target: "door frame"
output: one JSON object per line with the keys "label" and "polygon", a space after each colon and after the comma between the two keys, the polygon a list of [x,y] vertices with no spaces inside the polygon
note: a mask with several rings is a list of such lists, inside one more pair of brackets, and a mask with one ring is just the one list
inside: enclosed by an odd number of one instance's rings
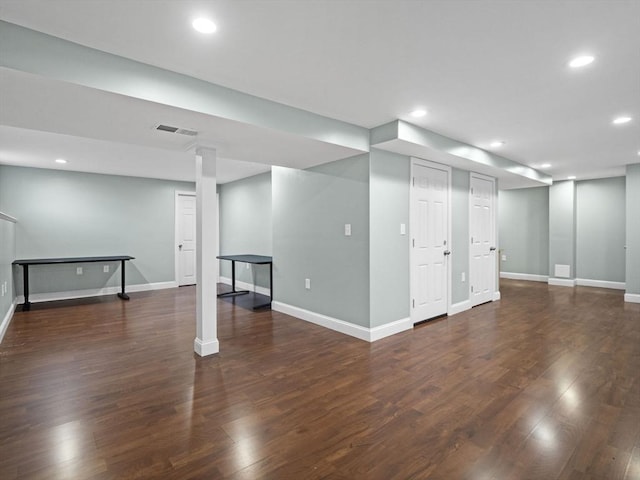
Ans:
{"label": "door frame", "polygon": [[[493,288],[490,301],[500,300],[500,295],[498,285],[499,269],[497,263],[497,259],[499,254],[498,235],[497,208],[498,204],[497,197],[497,178],[487,175],[471,171],[469,174],[469,198],[468,202],[469,216],[469,221],[468,230],[469,234],[468,241],[471,239],[473,202],[472,187],[472,180],[474,177],[483,180],[491,182],[493,186],[491,199],[492,205],[491,224],[490,228],[493,233],[493,243],[496,249],[493,251],[494,257],[492,263],[494,269],[494,273],[492,282]],[[472,257],[470,249],[469,254],[469,281],[472,277],[471,272],[471,261]],[[468,297],[471,306],[476,306],[472,304],[471,289],[471,282],[469,282],[469,288]]]}
{"label": "door frame", "polygon": [[409,199],[409,228],[408,233],[409,253],[409,298],[410,320],[414,326],[417,320],[414,317],[414,309],[412,305],[412,299],[415,298],[414,293],[415,286],[413,280],[413,269],[415,257],[414,249],[412,246],[412,231],[415,227],[413,223],[414,216],[413,193],[414,164],[433,169],[443,170],[447,172],[447,239],[448,249],[452,252],[446,260],[447,278],[447,289],[446,312],[447,316],[451,310],[452,300],[452,255],[455,255],[452,248],[452,167],[447,165],[438,163],[412,156],[410,160]]}
{"label": "door frame", "polygon": [[196,191],[183,191],[175,190],[174,211],[174,281],[176,286],[180,286],[179,267],[179,254],[178,245],[180,240],[179,238],[179,229],[180,209],[179,196],[191,196],[196,197]]}

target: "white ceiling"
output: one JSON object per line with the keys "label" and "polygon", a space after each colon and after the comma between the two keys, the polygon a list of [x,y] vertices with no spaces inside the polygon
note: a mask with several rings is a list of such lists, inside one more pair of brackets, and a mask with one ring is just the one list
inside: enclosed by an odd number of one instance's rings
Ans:
{"label": "white ceiling", "polygon": [[[553,166],[548,172],[558,181],[573,173],[580,179],[624,174],[624,165],[640,160],[640,0],[530,0],[496,1],[482,0],[432,1],[404,0],[223,1],[127,0],[0,0],[0,18],[44,33],[330,117],[369,128],[400,118],[450,137],[491,151],[487,144],[497,138],[508,142],[496,153],[535,168],[548,161]],[[208,132],[224,158],[301,167],[347,155],[339,148],[253,127],[248,130],[225,120],[211,126],[212,117],[63,83],[1,70],[0,120],[11,127],[144,146],[153,156],[157,149],[174,150],[166,156],[184,154],[188,141],[150,130],[154,123],[175,123]],[[20,154],[36,163],[39,134],[30,132],[32,152],[12,142],[12,159],[5,156],[5,144],[20,136],[6,127],[0,130],[0,163],[19,163]],[[190,22],[197,15],[211,16],[220,27],[216,34],[204,37],[191,29]],[[581,70],[569,70],[566,62],[579,53],[592,53],[597,61]],[[420,105],[430,112],[423,119],[412,119],[407,113]],[[622,113],[634,118],[628,125],[612,126],[611,120]],[[88,119],[82,108],[89,103],[100,111]],[[113,102],[132,112],[123,119]],[[145,155],[136,150],[137,162]]]}

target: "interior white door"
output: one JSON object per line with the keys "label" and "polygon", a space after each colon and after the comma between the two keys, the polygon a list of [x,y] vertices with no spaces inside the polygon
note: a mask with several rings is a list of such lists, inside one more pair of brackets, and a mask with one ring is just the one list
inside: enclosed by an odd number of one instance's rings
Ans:
{"label": "interior white door", "polygon": [[178,246],[178,282],[180,286],[196,284],[196,199],[195,195],[180,194],[178,197],[178,208],[177,231]]}
{"label": "interior white door", "polygon": [[447,313],[448,303],[448,289],[449,223],[449,182],[450,172],[447,167],[437,168],[433,164],[415,159],[412,163],[411,206],[410,210],[411,214],[411,320],[415,323]]}
{"label": "interior white door", "polygon": [[471,305],[475,306],[493,300],[495,285],[495,257],[496,253],[495,232],[495,179],[471,173],[470,182],[470,234],[471,238],[470,259],[470,293]]}

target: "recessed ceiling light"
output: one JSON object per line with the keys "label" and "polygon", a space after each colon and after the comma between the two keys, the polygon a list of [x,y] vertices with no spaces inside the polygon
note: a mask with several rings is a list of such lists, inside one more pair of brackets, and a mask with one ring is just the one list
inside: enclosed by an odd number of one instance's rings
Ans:
{"label": "recessed ceiling light", "polygon": [[496,148],[503,146],[506,142],[502,141],[495,141],[490,144],[491,147]]}
{"label": "recessed ceiling light", "polygon": [[629,122],[633,119],[630,117],[626,116],[622,116],[614,119],[612,123],[616,125],[624,124]]}
{"label": "recessed ceiling light", "polygon": [[543,163],[545,164],[541,164],[539,168],[544,169],[550,168],[551,166],[551,164],[549,163]]}
{"label": "recessed ceiling light", "polygon": [[201,33],[208,34],[214,33],[217,29],[216,24],[212,21],[203,17],[195,19],[192,23],[194,29]]}
{"label": "recessed ceiling light", "polygon": [[595,57],[588,55],[584,55],[576,57],[569,62],[569,66],[572,68],[579,68],[590,64],[594,61]]}
{"label": "recessed ceiling light", "polygon": [[65,159],[59,158],[54,161],[59,164],[64,164],[68,162]]}
{"label": "recessed ceiling light", "polygon": [[411,116],[415,118],[418,118],[426,116],[427,112],[426,110],[422,109],[416,109],[410,113]]}
{"label": "recessed ceiling light", "polygon": [[576,178],[576,176],[574,175],[570,175],[572,176],[568,176],[567,179],[570,180],[575,180]]}

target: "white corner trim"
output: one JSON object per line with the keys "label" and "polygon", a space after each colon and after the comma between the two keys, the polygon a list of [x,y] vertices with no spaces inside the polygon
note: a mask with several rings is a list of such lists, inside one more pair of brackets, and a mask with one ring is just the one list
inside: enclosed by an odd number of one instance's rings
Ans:
{"label": "white corner trim", "polygon": [[17,223],[17,219],[9,215],[0,212],[0,220],[5,220],[13,223]]}
{"label": "white corner trim", "polygon": [[[262,287],[251,284],[246,282],[240,281],[236,279],[236,287],[240,288],[245,290],[254,291],[259,294],[265,295],[266,296],[270,296],[270,292],[269,288]],[[224,284],[231,285],[232,281],[229,277],[219,277],[219,282]]]}
{"label": "white corner trim", "polygon": [[456,303],[451,305],[449,309],[448,314],[449,316],[457,314],[467,310],[471,309],[471,301],[468,299],[461,302]]}
{"label": "white corner trim", "polygon": [[633,303],[640,303],[640,294],[637,294],[625,293],[624,297],[624,301],[626,302]]}
{"label": "white corner trim", "polygon": [[548,284],[557,286],[574,287],[576,286],[575,280],[571,279],[569,279],[553,278],[553,277],[548,279]]}
{"label": "white corner trim", "polygon": [[413,329],[413,325],[410,316],[402,319],[395,321],[379,326],[371,328],[369,334],[369,341],[374,342],[381,339],[404,331]]}
{"label": "white corner trim", "polygon": [[274,301],[272,304],[272,310],[280,312],[317,325],[352,336],[365,341],[370,341],[370,329],[341,320],[330,317],[307,310],[280,302]]}
{"label": "white corner trim", "polygon": [[500,272],[500,278],[513,279],[518,280],[531,281],[544,282],[548,282],[549,277],[547,275],[529,274],[509,272]]}
{"label": "white corner trim", "polygon": [[[115,295],[121,291],[121,286],[113,286],[96,289],[87,289],[63,292],[57,292],[30,294],[29,299],[31,303],[54,301],[100,296]],[[178,286],[177,281],[170,281],[168,282],[160,282],[145,284],[130,285],[126,286],[126,293],[174,288]],[[18,303],[24,303],[24,295],[18,296]]]}
{"label": "white corner trim", "polygon": [[219,353],[219,343],[218,339],[205,342],[198,338],[195,338],[194,343],[194,350],[198,355],[202,357],[214,354]]}
{"label": "white corner trim", "polygon": [[501,299],[501,295],[500,291],[495,291],[493,294],[493,301],[499,301]]}
{"label": "white corner trim", "polygon": [[620,282],[606,281],[587,279],[576,279],[576,285],[583,286],[605,288],[622,290],[626,290],[626,286],[625,282]]}
{"label": "white corner trim", "polygon": [[11,305],[4,318],[0,324],[0,344],[3,339],[7,329],[11,321],[17,305],[19,303],[17,298],[13,300]]}

